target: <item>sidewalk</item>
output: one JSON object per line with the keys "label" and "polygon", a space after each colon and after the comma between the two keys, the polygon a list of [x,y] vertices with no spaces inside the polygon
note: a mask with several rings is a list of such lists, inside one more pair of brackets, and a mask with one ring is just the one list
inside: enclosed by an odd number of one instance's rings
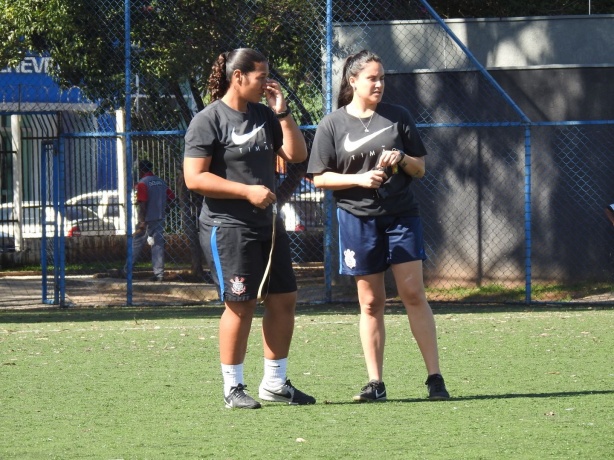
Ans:
{"label": "sidewalk", "polygon": [[[211,302],[218,303],[219,299],[216,287],[207,276],[204,280],[196,281],[187,273],[167,271],[164,282],[151,281],[152,272],[135,272],[133,276],[132,305],[137,306],[170,305],[200,305]],[[105,272],[90,274],[70,274],[66,276],[66,291],[65,306],[85,307],[122,306],[127,305],[127,281],[120,277],[118,270],[109,270]],[[42,302],[42,282],[40,273],[32,272],[0,272],[0,310],[6,308],[39,308],[57,306]],[[309,266],[296,269],[298,287],[298,303],[321,303],[323,298],[324,284],[321,266]],[[48,278],[48,299],[53,299],[53,278]],[[355,290],[352,286],[347,295],[350,301],[355,297]],[[337,294],[341,294],[343,287],[337,286]]]}

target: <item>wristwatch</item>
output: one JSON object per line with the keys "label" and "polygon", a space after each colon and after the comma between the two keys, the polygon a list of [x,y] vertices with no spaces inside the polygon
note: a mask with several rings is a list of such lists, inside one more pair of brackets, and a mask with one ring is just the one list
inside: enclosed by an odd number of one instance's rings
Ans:
{"label": "wristwatch", "polygon": [[280,119],[287,117],[290,113],[291,115],[291,110],[289,106],[287,106],[285,110],[280,112],[277,112],[276,115],[277,118]]}

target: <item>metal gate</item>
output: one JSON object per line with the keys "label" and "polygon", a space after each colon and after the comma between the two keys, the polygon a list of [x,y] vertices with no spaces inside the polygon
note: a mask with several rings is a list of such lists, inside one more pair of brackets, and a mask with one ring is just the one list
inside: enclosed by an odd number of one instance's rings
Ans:
{"label": "metal gate", "polygon": [[64,202],[64,159],[57,140],[47,140],[41,142],[41,238],[42,303],[64,306],[65,300],[65,269],[64,226],[65,217]]}

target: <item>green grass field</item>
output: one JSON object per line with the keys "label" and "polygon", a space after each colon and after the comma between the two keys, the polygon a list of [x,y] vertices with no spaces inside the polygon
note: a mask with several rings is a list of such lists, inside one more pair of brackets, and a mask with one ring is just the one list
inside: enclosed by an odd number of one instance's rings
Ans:
{"label": "green grass field", "polygon": [[[443,372],[453,399],[443,402],[425,401],[425,371],[403,310],[394,304],[388,309],[385,375],[389,402],[373,404],[353,404],[350,397],[367,381],[358,336],[356,306],[350,305],[299,307],[288,373],[294,384],[319,399],[315,406],[293,407],[264,402],[262,410],[228,410],[223,405],[217,343],[218,306],[182,308],[121,308],[0,311],[0,459],[375,459],[451,459],[614,458],[614,309],[606,307],[536,307],[435,305]],[[258,317],[254,324],[246,365],[247,390],[256,395],[263,367]]]}

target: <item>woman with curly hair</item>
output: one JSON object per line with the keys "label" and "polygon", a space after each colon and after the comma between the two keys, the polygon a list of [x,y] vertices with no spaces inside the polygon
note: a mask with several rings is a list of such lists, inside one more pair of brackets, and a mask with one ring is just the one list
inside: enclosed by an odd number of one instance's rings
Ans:
{"label": "woman with curly hair", "polygon": [[[225,308],[220,320],[219,337],[220,358],[224,385],[224,400],[227,408],[259,409],[262,405],[247,393],[243,370],[249,335],[258,298],[263,297],[265,311],[262,322],[262,332],[264,352],[264,376],[259,387],[259,399],[296,405],[315,404],[315,399],[295,388],[286,375],[289,350],[293,333],[297,290],[288,237],[282,221],[276,218],[275,167],[277,156],[288,162],[302,162],[308,157],[304,138],[287,105],[278,82],[270,79],[267,59],[258,51],[246,47],[221,54],[214,64],[209,81],[209,90],[212,102],[191,121],[185,137],[184,174],[187,187],[205,196],[200,217],[200,242]],[[260,102],[264,96],[267,105]]]}

